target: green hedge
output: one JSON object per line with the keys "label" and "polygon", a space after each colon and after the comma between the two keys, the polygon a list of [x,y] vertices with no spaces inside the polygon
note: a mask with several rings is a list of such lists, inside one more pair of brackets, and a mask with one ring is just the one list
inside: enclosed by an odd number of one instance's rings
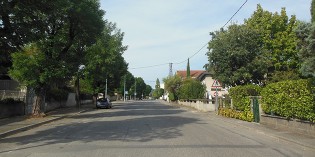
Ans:
{"label": "green hedge", "polygon": [[285,81],[274,83],[269,84],[263,89],[261,93],[262,99],[262,107],[264,112],[268,114],[273,114],[281,116],[288,118],[296,118],[300,119],[305,120],[315,121],[315,89],[314,85],[311,80],[301,79],[302,80]]}
{"label": "green hedge", "polygon": [[233,87],[229,90],[229,94],[232,99],[233,106],[234,106],[236,110],[244,111],[250,109],[250,100],[249,96],[259,96],[261,89],[261,87],[257,85],[245,85],[243,86],[239,86]]}

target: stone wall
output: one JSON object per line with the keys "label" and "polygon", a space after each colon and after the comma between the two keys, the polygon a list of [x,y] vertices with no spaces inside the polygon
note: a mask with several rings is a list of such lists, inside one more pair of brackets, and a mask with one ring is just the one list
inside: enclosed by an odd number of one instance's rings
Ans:
{"label": "stone wall", "polygon": [[267,115],[262,114],[260,119],[260,123],[271,127],[279,129],[284,130],[290,131],[302,134],[313,136],[315,137],[315,123],[314,123],[307,121],[292,119],[288,120],[282,117]]}
{"label": "stone wall", "polygon": [[14,116],[20,116],[25,114],[25,103],[19,103],[17,104],[1,105],[0,106],[0,118],[4,118]]}
{"label": "stone wall", "polygon": [[194,108],[200,111],[206,112],[211,111],[215,111],[215,104],[212,104],[212,101],[208,101],[194,100],[181,100],[183,101],[178,100],[178,104]]}

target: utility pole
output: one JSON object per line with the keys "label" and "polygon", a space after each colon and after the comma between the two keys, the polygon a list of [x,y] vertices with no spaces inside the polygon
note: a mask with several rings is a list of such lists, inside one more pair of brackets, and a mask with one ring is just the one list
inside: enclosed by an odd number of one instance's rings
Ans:
{"label": "utility pole", "polygon": [[169,63],[169,75],[170,77],[174,74],[173,73],[172,70],[173,72],[172,68],[172,64],[174,63]]}
{"label": "utility pole", "polygon": [[124,77],[124,99],[122,100],[126,101],[125,97],[126,99],[126,74]]}
{"label": "utility pole", "polygon": [[106,82],[105,93],[105,98],[107,98],[107,80],[106,78]]}
{"label": "utility pole", "polygon": [[134,91],[135,98],[134,98],[136,101],[136,93],[137,95],[136,90],[136,78],[135,80],[135,93]]}

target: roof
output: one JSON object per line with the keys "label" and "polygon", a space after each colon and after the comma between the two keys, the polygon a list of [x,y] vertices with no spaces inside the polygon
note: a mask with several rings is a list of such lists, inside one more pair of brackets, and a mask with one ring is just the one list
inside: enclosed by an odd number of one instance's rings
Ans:
{"label": "roof", "polygon": [[[190,70],[190,77],[193,78],[197,78],[203,74],[203,73],[207,71],[203,70]],[[186,78],[187,74],[187,71],[177,71],[176,74],[182,78]]]}

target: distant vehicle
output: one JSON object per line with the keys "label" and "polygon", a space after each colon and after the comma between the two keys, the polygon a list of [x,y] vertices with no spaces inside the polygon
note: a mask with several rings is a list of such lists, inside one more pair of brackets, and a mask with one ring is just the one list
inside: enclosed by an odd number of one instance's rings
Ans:
{"label": "distant vehicle", "polygon": [[112,108],[112,104],[108,98],[99,98],[101,99],[97,99],[96,103],[96,107],[97,109],[100,108],[108,108],[106,109]]}

